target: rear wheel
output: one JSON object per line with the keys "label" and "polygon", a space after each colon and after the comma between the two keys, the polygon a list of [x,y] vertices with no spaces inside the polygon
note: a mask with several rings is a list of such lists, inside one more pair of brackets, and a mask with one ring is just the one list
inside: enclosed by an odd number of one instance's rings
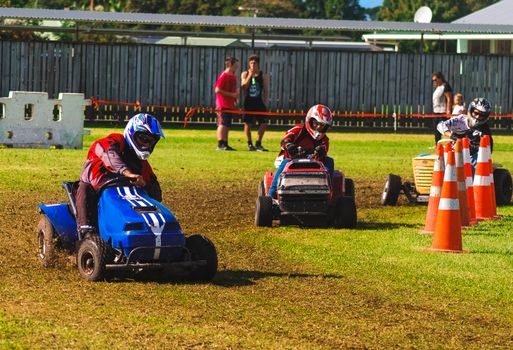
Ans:
{"label": "rear wheel", "polygon": [[353,197],[341,197],[337,203],[335,210],[333,223],[335,228],[354,228],[357,223],[357,214],[355,201]]}
{"label": "rear wheel", "polygon": [[81,241],[77,254],[77,259],[78,269],[81,277],[89,281],[96,281],[104,279],[106,276],[106,265],[111,254],[109,254],[110,248],[98,235],[91,235]]}
{"label": "rear wheel", "polygon": [[347,196],[355,198],[355,190],[354,183],[352,179],[346,178],[345,181],[345,192],[344,196]]}
{"label": "rear wheel", "polygon": [[498,168],[500,169],[495,169],[493,173],[494,177],[494,181],[496,201],[496,205],[506,205],[510,203],[512,198],[513,189],[512,182],[512,178],[510,172],[506,169]]}
{"label": "rear wheel", "polygon": [[390,173],[385,184],[384,189],[382,194],[381,203],[383,205],[396,206],[397,202],[401,189],[401,178],[398,176]]}
{"label": "rear wheel", "polygon": [[213,243],[207,238],[201,235],[192,235],[186,238],[186,247],[190,253],[192,261],[205,260],[206,264],[199,267],[191,272],[189,276],[192,281],[211,281],[217,272],[218,264],[217,252]]}
{"label": "rear wheel", "polygon": [[264,181],[262,181],[259,183],[258,192],[258,196],[265,196],[266,194]]}
{"label": "rear wheel", "polygon": [[38,255],[41,262],[44,267],[50,267],[55,263],[57,250],[57,239],[58,239],[53,226],[50,222],[47,217],[43,215],[40,220],[37,227],[38,251]]}
{"label": "rear wheel", "polygon": [[256,201],[255,220],[255,225],[259,227],[271,227],[273,219],[272,206],[272,198],[268,196],[259,196]]}

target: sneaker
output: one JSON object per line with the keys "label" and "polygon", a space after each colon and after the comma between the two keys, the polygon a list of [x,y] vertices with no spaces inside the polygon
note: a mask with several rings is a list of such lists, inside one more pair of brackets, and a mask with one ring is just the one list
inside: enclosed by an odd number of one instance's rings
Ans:
{"label": "sneaker", "polygon": [[225,145],[220,145],[222,146],[217,146],[216,149],[218,151],[225,151],[227,150],[227,146]]}
{"label": "sneaker", "polygon": [[248,144],[248,150],[251,151],[256,151],[257,150],[252,144]]}
{"label": "sneaker", "polygon": [[255,149],[260,152],[267,152],[268,150],[269,149],[265,149],[260,143],[258,143],[255,145]]}
{"label": "sneaker", "polygon": [[235,149],[231,147],[227,144],[225,144],[225,150],[230,151],[235,151]]}

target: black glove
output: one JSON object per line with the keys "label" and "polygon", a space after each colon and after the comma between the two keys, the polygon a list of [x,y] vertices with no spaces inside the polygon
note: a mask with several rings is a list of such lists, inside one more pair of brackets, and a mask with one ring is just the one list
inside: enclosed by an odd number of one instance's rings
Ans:
{"label": "black glove", "polygon": [[293,158],[297,157],[299,152],[298,149],[298,147],[293,143],[290,142],[285,144],[285,148],[290,157]]}
{"label": "black glove", "polygon": [[314,157],[315,157],[320,160],[324,159],[325,158],[327,153],[325,148],[322,146],[316,146],[314,152]]}

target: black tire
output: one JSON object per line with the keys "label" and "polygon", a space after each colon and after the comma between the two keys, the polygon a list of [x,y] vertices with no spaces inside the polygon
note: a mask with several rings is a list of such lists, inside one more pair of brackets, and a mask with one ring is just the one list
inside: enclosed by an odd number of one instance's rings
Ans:
{"label": "black tire", "polygon": [[272,227],[273,216],[272,207],[272,198],[268,196],[259,196],[256,201],[255,218],[255,225],[258,227]]}
{"label": "black tire", "polygon": [[398,198],[401,191],[402,184],[401,183],[401,178],[398,176],[393,174],[389,174],[386,181],[382,195],[381,204],[383,205],[396,206]]}
{"label": "black tire", "polygon": [[356,227],[357,221],[357,213],[355,201],[353,197],[341,197],[337,203],[334,214],[333,222],[335,228],[352,228]]}
{"label": "black tire", "polygon": [[96,281],[103,280],[106,276],[106,265],[108,262],[110,255],[110,248],[98,235],[91,235],[81,241],[77,254],[77,259],[78,269],[81,277],[89,281]]}
{"label": "black tire", "polygon": [[258,192],[258,196],[265,196],[266,194],[264,181],[262,181],[259,183]]}
{"label": "black tire", "polygon": [[355,198],[355,190],[354,183],[352,179],[346,178],[345,181],[345,192],[344,196],[349,197]]}
{"label": "black tire", "polygon": [[512,182],[512,178],[510,173],[507,169],[499,168],[494,170],[494,181],[496,201],[496,205],[506,205],[510,203],[512,198],[513,189]]}
{"label": "black tire", "polygon": [[190,280],[195,281],[203,281],[207,282],[212,280],[217,272],[218,262],[217,252],[213,243],[207,238],[198,234],[186,237],[186,247],[190,253],[192,261],[202,260],[206,260],[207,264],[199,267],[191,272],[189,276]]}
{"label": "black tire", "polygon": [[57,242],[58,238],[56,234],[53,226],[45,215],[43,215],[40,220],[37,227],[38,251],[38,256],[41,262],[44,267],[50,267],[54,265],[56,260],[57,248]]}

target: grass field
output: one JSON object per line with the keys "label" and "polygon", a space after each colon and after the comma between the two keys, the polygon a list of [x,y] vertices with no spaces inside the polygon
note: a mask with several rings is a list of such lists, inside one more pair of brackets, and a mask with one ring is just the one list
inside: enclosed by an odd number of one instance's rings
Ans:
{"label": "grass field", "polygon": [[[385,178],[390,172],[411,180],[411,158],[420,153],[433,153],[431,135],[332,133],[330,154],[335,158],[336,166],[355,182],[359,221],[355,230],[303,229],[291,227],[255,228],[253,222],[257,185],[265,170],[271,169],[282,132],[268,132],[264,144],[273,151],[266,153],[246,152],[241,130],[231,132],[230,143],[238,152],[215,152],[215,130],[166,129],[168,139],[160,143],[150,159],[164,189],[164,202],[176,215],[187,233],[204,233],[216,244],[220,260],[219,271],[212,284],[168,283],[126,280],[92,283],[81,280],[71,260],[63,256],[56,268],[44,269],[37,260],[35,228],[39,219],[37,204],[61,202],[66,198],[60,182],[77,178],[89,145],[93,140],[117,129],[93,128],[83,150],[44,150],[0,149],[0,348],[78,348],[82,349],[127,348],[248,348],[277,349],[390,348],[513,348],[513,206],[498,208],[503,220],[483,223],[463,231],[464,254],[427,253],[421,249],[431,247],[431,236],[418,234],[425,221],[426,206],[411,206],[403,201],[396,207],[380,207],[379,202]],[[513,171],[513,136],[497,136],[493,159]]]}

